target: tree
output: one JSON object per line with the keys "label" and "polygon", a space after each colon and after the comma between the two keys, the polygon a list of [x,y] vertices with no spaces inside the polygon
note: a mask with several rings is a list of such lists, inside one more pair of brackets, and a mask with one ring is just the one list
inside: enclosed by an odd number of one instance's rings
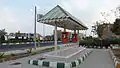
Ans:
{"label": "tree", "polygon": [[22,36],[22,42],[24,40],[24,36]]}
{"label": "tree", "polygon": [[111,29],[113,33],[117,34],[115,35],[120,35],[120,19],[116,19],[113,25],[113,28]]}
{"label": "tree", "polygon": [[98,37],[101,37],[101,30],[102,30],[100,26],[100,24],[97,20],[94,26],[92,26],[92,32],[96,35],[98,35]]}
{"label": "tree", "polygon": [[20,31],[16,32],[16,35],[19,37],[22,35]]}
{"label": "tree", "polygon": [[0,36],[3,36],[7,34],[8,33],[4,30],[6,29],[2,29],[1,31],[0,29]]}
{"label": "tree", "polygon": [[4,41],[5,39],[5,35],[8,33],[4,30],[6,29],[2,29],[1,31],[0,29],[0,41]]}
{"label": "tree", "polygon": [[103,34],[103,30],[106,28],[107,24],[104,23],[104,24],[99,25],[97,29],[97,33],[100,38],[101,38]]}
{"label": "tree", "polygon": [[93,26],[92,27],[92,32],[93,32],[99,36],[97,37],[100,37],[101,38],[103,34],[103,30],[107,27],[108,27],[109,24],[107,23],[95,22],[97,23]]}
{"label": "tree", "polygon": [[1,36],[1,41],[4,41],[5,39],[4,35]]}
{"label": "tree", "polygon": [[22,36],[22,35],[20,31],[18,31],[17,33],[16,31],[15,39],[18,40],[20,38],[17,38]]}
{"label": "tree", "polygon": [[18,40],[18,36],[16,34],[15,36],[15,40]]}

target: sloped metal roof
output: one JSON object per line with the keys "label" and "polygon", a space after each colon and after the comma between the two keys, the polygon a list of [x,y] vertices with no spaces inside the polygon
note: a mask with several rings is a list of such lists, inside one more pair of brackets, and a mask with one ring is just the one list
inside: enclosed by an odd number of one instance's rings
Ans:
{"label": "sloped metal roof", "polygon": [[64,24],[65,24],[68,26],[65,28],[69,29],[73,30],[72,29],[84,30],[88,29],[87,26],[86,26],[78,19],[73,16],[68,12],[62,8],[58,5],[56,7],[51,10],[41,18],[37,20],[39,21],[38,22],[47,24],[55,26],[53,25],[55,25],[54,22],[57,22],[59,24],[56,26],[64,28]]}

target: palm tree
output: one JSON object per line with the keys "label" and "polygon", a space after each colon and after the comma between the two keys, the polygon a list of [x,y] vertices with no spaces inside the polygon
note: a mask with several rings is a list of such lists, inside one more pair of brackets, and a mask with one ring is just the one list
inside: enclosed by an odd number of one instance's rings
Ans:
{"label": "palm tree", "polygon": [[0,53],[0,58],[2,61],[3,63],[5,58],[5,53]]}
{"label": "palm tree", "polygon": [[8,33],[4,30],[6,29],[2,29],[1,31],[0,29],[0,41],[4,41],[5,39],[5,35]]}
{"label": "palm tree", "polygon": [[32,48],[31,48],[27,50],[27,52],[29,55],[30,57],[32,53]]}
{"label": "palm tree", "polygon": [[0,29],[0,36],[3,36],[7,34],[8,33],[4,30],[6,29],[2,29],[1,31]]}

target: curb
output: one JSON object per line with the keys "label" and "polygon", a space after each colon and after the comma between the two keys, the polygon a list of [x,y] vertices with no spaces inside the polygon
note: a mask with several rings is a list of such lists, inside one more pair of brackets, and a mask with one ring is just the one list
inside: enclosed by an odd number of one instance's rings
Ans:
{"label": "curb", "polygon": [[29,60],[28,63],[34,65],[45,67],[49,67],[60,68],[70,68],[71,64],[70,66],[70,63],[66,63],[56,62],[50,62],[39,60]]}
{"label": "curb", "polygon": [[28,60],[28,64],[37,65],[37,66],[46,67],[59,68],[70,68],[79,67],[81,63],[83,63],[86,58],[90,55],[91,52],[92,54],[92,50],[86,53],[81,57],[76,60],[73,61],[69,63],[55,62],[51,62],[40,60]]}
{"label": "curb", "polygon": [[79,45],[87,48],[91,48],[102,49],[110,49],[111,47],[112,46],[108,46],[107,48],[104,46],[91,46],[83,45]]}
{"label": "curb", "polygon": [[111,49],[110,52],[112,59],[114,62],[114,64],[115,68],[120,68],[120,63],[117,59],[115,55],[113,53]]}
{"label": "curb", "polygon": [[92,54],[92,51],[85,53],[83,56],[76,60],[71,62],[71,68],[79,67],[81,63],[83,63],[86,58],[90,55],[91,52]]}

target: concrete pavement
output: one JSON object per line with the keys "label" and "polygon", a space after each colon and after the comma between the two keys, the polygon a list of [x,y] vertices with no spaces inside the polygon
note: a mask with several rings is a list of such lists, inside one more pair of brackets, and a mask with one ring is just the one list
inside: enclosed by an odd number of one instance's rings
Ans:
{"label": "concrete pavement", "polygon": [[114,63],[112,59],[108,50],[104,49],[94,49],[93,51],[89,56],[84,62],[84,63],[80,65],[80,68],[114,68]]}
{"label": "concrete pavement", "polygon": [[[86,60],[80,65],[80,68],[114,68],[114,63],[112,59],[108,50],[106,49],[93,49],[93,52],[86,58],[88,59],[84,59]],[[37,66],[28,64],[28,60],[31,58],[40,58],[38,57],[42,56],[42,54],[38,54],[30,57],[27,57],[15,60],[9,61],[2,63],[0,63],[0,68],[40,68]],[[16,62],[19,62],[23,64],[17,65],[9,65]]]}

